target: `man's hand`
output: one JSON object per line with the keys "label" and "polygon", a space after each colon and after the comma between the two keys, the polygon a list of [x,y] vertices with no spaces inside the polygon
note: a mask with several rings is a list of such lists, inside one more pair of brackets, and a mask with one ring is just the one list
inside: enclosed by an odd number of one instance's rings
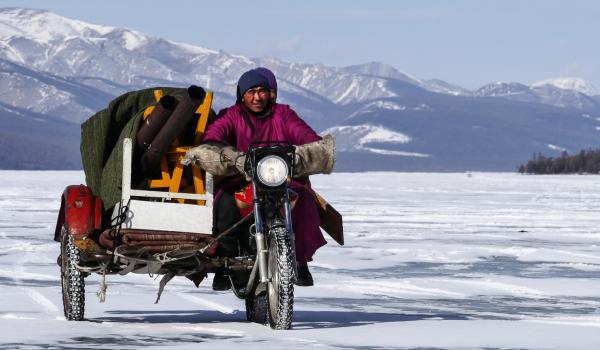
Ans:
{"label": "man's hand", "polygon": [[321,173],[328,174],[332,172],[335,162],[335,138],[331,135],[325,135],[322,140],[317,141],[295,147],[295,159],[293,167],[293,176],[298,177]]}
{"label": "man's hand", "polygon": [[186,165],[192,164],[214,175],[230,176],[239,173],[244,174],[244,165],[246,156],[233,147],[233,146],[215,143],[207,143],[193,148],[187,151],[185,155],[181,160],[181,164]]}
{"label": "man's hand", "polygon": [[222,162],[236,168],[239,173],[244,174],[244,167],[246,156],[244,153],[240,152],[232,146],[224,146],[221,151],[221,158]]}

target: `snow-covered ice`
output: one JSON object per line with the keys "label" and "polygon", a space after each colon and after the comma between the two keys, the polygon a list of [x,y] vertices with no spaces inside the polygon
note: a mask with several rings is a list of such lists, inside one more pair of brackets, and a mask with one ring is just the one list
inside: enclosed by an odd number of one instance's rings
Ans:
{"label": "snow-covered ice", "polygon": [[425,173],[345,173],[314,177],[313,186],[345,216],[346,246],[340,247],[332,241],[318,252],[311,266],[316,285],[310,288],[297,287],[293,331],[277,331],[245,321],[244,304],[229,292],[212,292],[209,279],[197,289],[183,277],[170,282],[158,305],[154,304],[159,281],[144,275],[108,276],[107,302],[102,304],[95,296],[101,278],[95,274],[86,279],[86,321],[69,323],[63,318],[59,272],[56,259],[60,245],[52,240],[60,196],[66,185],[84,182],[81,172],[33,172],[1,171],[0,196],[0,348],[15,349],[200,349],[310,349],[600,349],[600,176],[525,176],[514,174],[482,173],[437,174]]}

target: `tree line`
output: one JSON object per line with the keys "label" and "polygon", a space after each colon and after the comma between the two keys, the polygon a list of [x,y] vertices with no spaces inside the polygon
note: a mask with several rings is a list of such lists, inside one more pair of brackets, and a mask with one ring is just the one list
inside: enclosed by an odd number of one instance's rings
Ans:
{"label": "tree line", "polygon": [[526,163],[519,166],[518,171],[523,174],[570,174],[577,173],[600,174],[600,149],[593,150],[590,149],[586,150],[581,150],[577,155],[570,155],[564,150],[559,157],[546,157],[539,153],[534,153],[533,158]]}

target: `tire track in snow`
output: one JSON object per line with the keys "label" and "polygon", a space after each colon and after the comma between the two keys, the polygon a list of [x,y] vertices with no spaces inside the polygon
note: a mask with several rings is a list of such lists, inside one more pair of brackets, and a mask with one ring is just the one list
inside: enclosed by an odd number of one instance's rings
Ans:
{"label": "tire track in snow", "polygon": [[218,311],[225,314],[233,314],[236,310],[221,304],[203,299],[198,297],[193,296],[186,293],[178,292],[177,295],[183,299],[202,306]]}
{"label": "tire track in snow", "polygon": [[49,299],[39,292],[33,288],[24,286],[22,280],[22,276],[29,274],[25,270],[25,264],[31,261],[31,256],[32,252],[29,250],[25,250],[25,253],[22,258],[14,269],[14,275],[15,285],[20,289],[31,299],[37,304],[43,308],[46,313],[55,314],[59,313],[59,308]]}
{"label": "tire track in snow", "polygon": [[[3,238],[2,251],[7,252],[12,252],[14,256],[19,256],[22,258],[17,260],[12,270],[0,270],[0,275],[14,280],[14,285],[36,304],[40,306],[43,312],[49,314],[59,316],[59,307],[53,302],[34,287],[25,286],[24,279],[31,279],[43,281],[57,281],[56,277],[37,273],[27,272],[25,266],[30,263],[34,262],[40,252],[39,247],[26,240],[20,240],[10,239],[6,232],[2,231],[1,237]],[[3,209],[20,214],[32,209],[32,202],[39,204],[39,200],[44,202],[45,198],[40,198],[38,193],[35,197],[29,198],[18,190],[14,190],[14,196],[11,192],[8,196],[11,199]],[[29,222],[24,218],[19,216],[10,221],[21,222]],[[46,228],[45,222],[44,224],[32,226],[29,228]],[[22,208],[18,203],[26,203]],[[18,228],[23,228],[23,225],[19,225]],[[16,206],[14,199],[17,199]]]}

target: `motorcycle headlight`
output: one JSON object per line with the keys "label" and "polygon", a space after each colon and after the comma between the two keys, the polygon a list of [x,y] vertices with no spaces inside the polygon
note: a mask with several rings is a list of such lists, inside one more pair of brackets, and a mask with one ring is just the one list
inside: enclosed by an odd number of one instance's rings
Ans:
{"label": "motorcycle headlight", "polygon": [[286,163],[281,157],[272,155],[264,158],[259,161],[257,166],[257,170],[258,180],[265,185],[269,186],[274,187],[278,186],[282,184],[286,181],[289,171],[288,165]]}

